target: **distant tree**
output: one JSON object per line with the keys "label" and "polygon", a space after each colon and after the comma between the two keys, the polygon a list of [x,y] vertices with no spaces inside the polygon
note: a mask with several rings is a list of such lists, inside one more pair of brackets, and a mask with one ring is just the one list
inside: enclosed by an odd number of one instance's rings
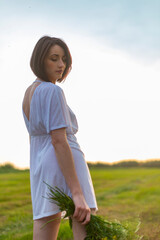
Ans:
{"label": "distant tree", "polygon": [[91,169],[92,168],[108,168],[112,166],[110,165],[112,164],[99,162],[95,163],[89,163],[91,162],[87,163],[89,168]]}
{"label": "distant tree", "polygon": [[3,169],[14,169],[15,168],[13,164],[9,163],[5,163],[5,164],[0,165],[0,168]]}
{"label": "distant tree", "polygon": [[16,169],[14,165],[10,163],[7,163],[0,165],[0,173],[6,173],[18,171],[20,170]]}
{"label": "distant tree", "polygon": [[156,168],[160,168],[160,160],[151,160],[147,161],[143,162],[145,161],[128,160],[122,160],[124,161],[120,161],[116,163],[111,163],[113,164],[99,162],[95,163],[88,163],[89,168],[118,168],[122,167],[123,168],[140,167],[145,167]]}
{"label": "distant tree", "polygon": [[139,165],[140,164],[136,161],[121,161],[112,165],[114,166],[112,167],[138,167]]}
{"label": "distant tree", "polygon": [[142,167],[146,167],[159,168],[160,166],[160,161],[158,160],[152,160],[154,161],[149,161],[141,162],[140,165]]}

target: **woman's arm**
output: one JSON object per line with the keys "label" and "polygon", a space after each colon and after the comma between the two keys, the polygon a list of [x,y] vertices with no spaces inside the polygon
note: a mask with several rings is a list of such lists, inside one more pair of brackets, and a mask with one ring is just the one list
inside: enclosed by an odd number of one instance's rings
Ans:
{"label": "woman's arm", "polygon": [[82,221],[84,220],[83,224],[87,224],[90,220],[90,209],[87,204],[84,198],[82,191],[76,172],[74,164],[74,162],[71,150],[67,140],[66,133],[66,129],[64,128],[63,128],[51,131],[52,144],[53,144],[58,162],[62,172],[69,187],[71,191],[74,203],[75,203],[75,211],[73,217],[75,217],[78,221]]}

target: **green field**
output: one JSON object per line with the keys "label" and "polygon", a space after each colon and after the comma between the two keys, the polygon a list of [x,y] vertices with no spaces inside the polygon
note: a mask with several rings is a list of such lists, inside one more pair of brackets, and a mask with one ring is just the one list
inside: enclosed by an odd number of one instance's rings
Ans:
{"label": "green field", "polygon": [[[150,168],[113,168],[111,169],[91,169],[91,173],[95,189],[99,210],[98,214],[109,220],[119,220],[122,222],[127,220],[131,224],[139,217],[141,222],[139,234],[143,236],[143,240],[160,240],[160,169]],[[30,193],[29,172],[27,171],[21,171],[13,173],[1,173],[0,176],[0,240],[32,240],[32,213]],[[67,220],[63,220],[61,225],[58,239],[66,240],[73,239],[72,234],[69,228]]]}

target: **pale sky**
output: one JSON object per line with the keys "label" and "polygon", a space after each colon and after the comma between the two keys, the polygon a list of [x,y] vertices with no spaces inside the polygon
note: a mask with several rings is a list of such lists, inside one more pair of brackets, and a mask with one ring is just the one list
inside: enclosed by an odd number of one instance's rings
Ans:
{"label": "pale sky", "polygon": [[127,159],[133,159],[144,160],[154,158],[160,158],[160,113],[159,109],[160,103],[160,97],[159,93],[160,83],[160,0],[148,0],[121,0],[77,1],[25,0],[0,0],[0,67],[1,77],[0,100],[1,117],[0,132],[0,163],[11,162],[20,167],[29,167],[29,147],[28,134],[24,124],[21,110],[24,91],[36,78],[31,71],[29,65],[30,57],[35,44],[41,36],[48,35],[62,38],[69,46],[73,59],[73,65],[72,70],[65,83],[60,84],[65,93],[68,104],[76,114],[79,124],[78,141],[85,154],[87,161],[95,161],[112,162]]}

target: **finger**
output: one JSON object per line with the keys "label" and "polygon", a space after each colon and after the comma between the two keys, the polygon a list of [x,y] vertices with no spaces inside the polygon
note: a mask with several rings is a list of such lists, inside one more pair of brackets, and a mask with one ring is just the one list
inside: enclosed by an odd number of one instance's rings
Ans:
{"label": "finger", "polygon": [[86,211],[85,211],[80,214],[82,215],[79,215],[77,219],[79,222],[83,222],[85,220],[86,216]]}
{"label": "finger", "polygon": [[85,220],[82,224],[83,225],[85,225],[89,223],[90,222],[90,218],[91,216],[90,212],[89,212],[86,217]]}
{"label": "finger", "polygon": [[79,216],[80,214],[81,216],[81,208],[78,208],[78,206],[75,210],[74,214],[73,215],[74,218],[78,218]]}

